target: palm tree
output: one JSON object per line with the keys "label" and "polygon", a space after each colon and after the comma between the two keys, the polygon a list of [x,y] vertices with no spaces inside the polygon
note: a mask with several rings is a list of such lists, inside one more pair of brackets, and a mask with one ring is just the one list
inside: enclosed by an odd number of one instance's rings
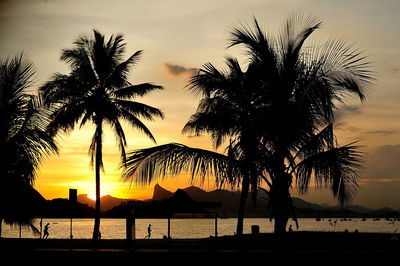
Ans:
{"label": "palm tree", "polygon": [[306,193],[311,180],[315,181],[318,187],[325,185],[331,188],[334,195],[342,204],[355,197],[358,186],[359,171],[362,167],[361,153],[358,146],[353,143],[343,146],[339,146],[333,131],[338,102],[343,102],[344,95],[356,95],[362,102],[373,81],[373,73],[369,70],[370,64],[362,54],[341,38],[332,39],[320,46],[305,47],[305,41],[321,25],[321,21],[313,16],[301,14],[293,14],[287,21],[283,30],[276,39],[267,36],[261,29],[258,22],[254,19],[254,30],[246,26],[235,29],[232,33],[231,46],[244,45],[252,65],[259,69],[260,98],[264,105],[263,115],[267,124],[262,128],[263,134],[262,141],[265,173],[263,177],[269,188],[268,193],[271,205],[271,214],[275,221],[275,232],[285,232],[290,211],[291,199],[289,191],[294,179],[300,193]]}
{"label": "palm tree", "polygon": [[32,226],[31,218],[35,217],[38,213],[39,205],[45,204],[45,200],[32,186],[37,175],[37,170],[43,158],[53,153],[57,153],[57,145],[53,138],[45,131],[49,123],[49,112],[42,106],[40,98],[32,92],[29,92],[35,72],[34,71],[32,62],[26,58],[22,53],[12,58],[5,59],[0,61],[0,149],[3,156],[0,162],[0,173],[2,189],[0,193],[1,213],[0,222],[3,218],[9,224],[17,223]]}
{"label": "palm tree", "polygon": [[260,99],[258,72],[258,68],[250,64],[244,73],[237,59],[231,58],[227,58],[226,63],[228,67],[228,71],[219,70],[210,63],[205,64],[198,74],[193,76],[188,87],[195,92],[203,96],[196,112],[189,120],[182,132],[200,135],[206,133],[210,134],[216,148],[218,147],[229,139],[230,141],[227,149],[233,158],[234,158],[240,163],[241,181],[241,194],[238,214],[237,235],[243,235],[243,223],[245,212],[245,204],[248,194],[249,188],[251,188],[254,204],[256,201],[257,191],[260,178],[259,162],[256,160],[259,156],[262,133],[261,126],[265,123],[263,115],[264,104]]}
{"label": "palm tree", "polygon": [[[246,194],[247,183],[251,182],[254,191],[260,179],[265,180],[271,207],[271,215],[275,222],[275,233],[285,232],[288,219],[292,209],[290,191],[294,179],[300,193],[306,193],[312,178],[319,188],[323,185],[330,187],[334,196],[342,205],[355,197],[358,186],[359,171],[362,167],[361,153],[358,146],[353,143],[343,146],[339,146],[333,131],[338,102],[342,102],[345,95],[350,94],[364,100],[373,80],[372,73],[369,69],[370,65],[362,53],[354,49],[342,39],[332,39],[320,46],[304,47],[305,40],[322,24],[316,17],[301,15],[292,15],[286,23],[283,32],[275,39],[267,36],[261,29],[258,22],[254,19],[254,30],[248,27],[237,28],[233,30],[230,46],[243,45],[247,48],[249,63],[247,71],[242,72],[236,60],[228,59],[229,73],[222,73],[210,64],[206,64],[200,74],[193,77],[189,87],[204,96],[196,112],[183,130],[198,134],[210,132],[216,147],[229,138],[233,138],[227,149],[231,155],[222,157],[194,149],[183,148],[176,144],[134,151],[130,153],[124,176],[127,180],[134,178],[142,182],[188,170],[192,173],[192,177],[216,174],[218,184],[223,178],[236,182],[240,177],[243,182],[242,196]],[[229,173],[236,173],[236,179]]]}
{"label": "palm tree", "polygon": [[[149,184],[151,180],[164,177],[166,173],[178,172],[184,169],[196,168],[189,171],[193,180],[200,176],[200,181],[204,182],[205,172],[212,172],[216,178],[216,183],[219,187],[224,180],[232,186],[238,185],[241,180],[241,193],[236,234],[241,236],[243,232],[243,222],[245,211],[245,204],[250,186],[255,201],[259,179],[257,171],[258,167],[256,159],[261,139],[258,130],[263,118],[260,114],[264,105],[257,105],[259,93],[255,90],[257,81],[254,77],[256,69],[250,66],[247,71],[243,72],[238,61],[233,58],[226,58],[228,71],[219,70],[210,63],[205,64],[203,69],[200,69],[199,74],[193,76],[188,86],[191,91],[204,97],[199,104],[197,111],[189,120],[183,129],[183,133],[192,133],[199,135],[206,133],[210,134],[216,149],[230,139],[230,143],[226,148],[226,155],[204,150],[191,148],[177,144],[163,145],[146,150],[138,150],[131,153],[127,163],[130,167],[124,171],[124,179],[131,180],[140,164],[147,164],[144,169],[161,169],[168,168],[168,171],[138,173],[140,177],[135,179],[139,183]],[[220,174],[211,163],[219,164],[235,168],[236,178],[226,174],[230,172],[218,167]],[[207,160],[201,163],[202,167],[197,169],[198,160]],[[144,154],[150,156],[150,160],[140,161],[145,158]],[[175,158],[183,155],[179,160]],[[160,161],[158,166],[156,160]],[[205,166],[211,167],[208,170]]]}
{"label": "palm tree", "polygon": [[70,132],[78,122],[81,127],[90,121],[96,128],[89,149],[89,153],[91,157],[91,165],[95,166],[96,193],[95,220],[93,234],[93,239],[98,239],[100,223],[100,170],[103,169],[102,148],[104,125],[110,125],[116,136],[123,163],[127,162],[125,148],[127,144],[125,135],[120,120],[125,121],[142,132],[155,142],[155,139],[150,131],[139,118],[152,120],[156,117],[164,118],[163,114],[159,109],[132,100],[136,97],[141,96],[155,90],[162,90],[161,86],[148,83],[133,85],[128,81],[128,75],[130,68],[138,62],[142,51],[138,51],[124,61],[123,56],[126,47],[122,35],[112,36],[106,41],[104,36],[94,29],[94,38],[85,36],[78,38],[74,43],[75,48],[62,50],[61,60],[67,63],[71,70],[68,75],[57,73],[40,89],[43,94],[46,103],[51,104],[54,109],[50,128],[53,133],[59,131]]}

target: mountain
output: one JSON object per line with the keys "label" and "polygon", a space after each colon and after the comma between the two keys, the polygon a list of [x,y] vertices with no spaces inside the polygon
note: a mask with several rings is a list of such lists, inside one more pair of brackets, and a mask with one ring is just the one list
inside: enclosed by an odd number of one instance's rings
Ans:
{"label": "mountain", "polygon": [[180,217],[199,217],[198,214],[202,217],[213,217],[213,213],[210,214],[208,211],[201,207],[201,203],[194,201],[183,189],[179,189],[169,197],[163,200],[143,201],[131,201],[120,205],[104,213],[103,216],[113,218],[123,218],[134,213],[135,217],[148,218],[157,218]]}
{"label": "mountain", "polygon": [[[190,186],[190,187],[183,189],[193,200],[206,202],[211,201],[221,202],[222,206],[218,213],[221,217],[233,217],[237,215],[240,198],[240,192],[236,192],[220,189],[208,192],[195,186]],[[253,203],[250,196],[246,203],[246,217],[265,217],[267,214],[267,197],[263,191],[259,191],[256,206]],[[313,213],[317,211],[325,209],[325,208],[319,205],[307,202],[299,198],[293,198],[293,204],[296,209],[300,209],[309,213]],[[165,199],[175,194],[163,188],[157,184],[154,188],[153,200]]]}
{"label": "mountain", "polygon": [[354,212],[361,213],[371,213],[375,210],[372,209],[357,205],[347,205],[349,206],[345,206],[345,208]]}
{"label": "mountain", "polygon": [[173,194],[173,193],[161,187],[160,185],[156,184],[153,191],[153,195],[152,199],[160,201],[160,200],[164,200],[174,195]]}
{"label": "mountain", "polygon": [[[218,189],[213,191],[208,192],[202,189],[195,186],[191,186],[182,190],[192,199],[196,202],[221,202],[221,208],[216,209],[208,209],[209,212],[213,212],[217,211],[219,217],[236,217],[238,210],[239,203],[240,199],[240,192],[234,192],[222,189]],[[266,200],[259,197],[257,201],[257,205],[253,204],[252,200],[248,200],[246,203],[246,207],[245,209],[247,217],[266,217],[267,204]],[[163,188],[158,184],[154,186],[154,191],[152,200],[156,201],[162,199],[167,199],[171,197],[175,194],[179,192],[179,189],[174,193],[167,190]]]}
{"label": "mountain", "polygon": [[77,200],[79,203],[86,204],[89,206],[94,208],[95,206],[95,201],[89,198],[88,199],[88,194],[81,194],[77,196]]}
{"label": "mountain", "polygon": [[[357,205],[348,205],[343,209],[336,207],[325,205],[320,205],[308,202],[302,199],[294,197],[292,199],[295,212],[298,217],[371,217],[399,217],[400,213],[399,212],[389,208],[384,208],[375,210]],[[221,203],[222,207],[218,209],[218,215],[221,217],[236,217],[237,215],[240,197],[240,192],[236,192],[220,189],[208,192],[200,188],[191,185],[190,187],[183,189],[189,197],[198,202],[216,201]],[[268,216],[267,196],[264,192],[259,191],[256,205],[254,205],[250,197],[246,202],[246,217],[264,217]],[[157,184],[154,189],[153,200],[157,200],[161,198],[165,199],[175,194],[163,188]]]}
{"label": "mountain", "polygon": [[[239,196],[239,193],[221,189],[216,190],[208,192],[202,189],[195,186],[191,186],[182,190],[185,192],[195,201],[217,201],[225,199],[226,197],[230,200]],[[152,200],[164,200],[174,195],[174,193],[163,188],[159,185],[157,183],[154,188],[153,196]]]}
{"label": "mountain", "polygon": [[[106,195],[100,198],[101,211],[107,211],[121,204],[121,203],[129,201],[129,199],[122,199],[110,196],[111,195]],[[77,201],[83,204],[87,204],[89,206],[93,208],[95,208],[95,201],[89,198],[87,194],[79,194],[78,197]]]}
{"label": "mountain", "polygon": [[[240,198],[240,192],[221,189],[217,189],[212,191],[206,191],[196,186],[192,186],[172,192],[156,184],[154,188],[152,200],[144,201],[133,200],[116,198],[109,195],[101,197],[101,207],[106,217],[125,217],[130,211],[131,206],[139,206],[144,217],[159,217],[167,215],[167,208],[177,208],[177,212],[183,212],[189,209],[192,201],[197,203],[206,202],[217,202],[221,203],[221,207],[216,209],[203,209],[211,214],[217,212],[219,217],[237,217],[238,209]],[[308,202],[298,198],[292,198],[295,212],[298,218],[309,217],[334,217],[338,218],[351,217],[369,217],[373,218],[378,217],[400,217],[400,212],[388,208],[384,208],[375,210],[355,205],[348,205],[343,209],[326,205],[320,205]],[[250,196],[246,202],[245,211],[246,217],[269,217],[267,196],[264,192],[259,191],[256,204],[255,206]],[[96,202],[88,198],[86,194],[78,195],[78,202],[82,203],[94,208]]]}

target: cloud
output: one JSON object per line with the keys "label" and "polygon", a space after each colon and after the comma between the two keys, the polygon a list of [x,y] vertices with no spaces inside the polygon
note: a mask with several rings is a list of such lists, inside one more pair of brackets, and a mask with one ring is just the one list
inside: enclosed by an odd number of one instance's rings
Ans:
{"label": "cloud", "polygon": [[352,126],[349,126],[347,122],[340,121],[336,121],[334,125],[335,126],[335,130],[345,131],[356,132],[361,132],[362,130],[361,128]]}
{"label": "cloud", "polygon": [[399,73],[400,73],[400,69],[396,67],[387,66],[386,68],[387,72],[391,73],[389,74],[393,74],[395,75]]}
{"label": "cloud", "polygon": [[192,68],[188,68],[181,65],[178,65],[169,63],[165,63],[164,66],[167,68],[168,72],[174,76],[178,76],[182,74],[186,74],[190,75],[194,74],[197,70],[198,69]]}
{"label": "cloud", "polygon": [[362,105],[347,105],[343,104],[338,106],[338,109],[335,116],[337,122],[335,123],[341,122],[346,118],[350,116],[358,115],[362,113],[362,109],[361,111]]}
{"label": "cloud", "polygon": [[387,182],[392,181],[394,182],[400,180],[400,165],[399,161],[400,155],[400,144],[398,145],[386,145],[380,146],[372,151],[367,153],[365,157],[366,165],[366,170],[364,176],[367,179],[379,180]]}
{"label": "cloud", "polygon": [[339,131],[345,131],[357,133],[363,135],[372,135],[387,136],[393,134],[394,134],[398,131],[390,130],[365,130],[361,128],[352,126],[349,126],[347,122],[340,121],[336,121],[338,122],[335,122],[335,129]]}
{"label": "cloud", "polygon": [[367,131],[364,133],[369,134],[384,136],[390,135],[396,133],[396,131],[384,130],[375,130],[371,131]]}
{"label": "cloud", "polygon": [[359,105],[345,105],[340,108],[344,114],[360,114],[361,112],[361,106]]}

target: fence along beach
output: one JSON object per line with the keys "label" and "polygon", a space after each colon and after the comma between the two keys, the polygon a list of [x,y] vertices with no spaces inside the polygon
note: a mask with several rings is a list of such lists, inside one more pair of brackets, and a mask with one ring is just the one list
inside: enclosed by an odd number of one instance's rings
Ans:
{"label": "fence along beach", "polygon": [[[297,230],[294,221],[290,221],[289,225],[292,225],[293,231],[301,231],[310,232],[314,231],[327,232],[355,232],[356,230],[361,233],[400,233],[400,221],[396,218],[391,219],[377,218],[364,219],[360,218],[347,219],[327,218],[318,219],[312,218],[299,218],[299,229]],[[200,239],[215,236],[216,224],[218,236],[224,236],[235,235],[236,218],[217,219],[217,225],[215,219],[182,219],[176,218],[170,220],[170,236],[175,239]],[[152,224],[152,230],[151,239],[161,239],[168,234],[168,219],[150,219],[138,218],[135,223],[135,235],[137,239],[143,239],[148,234],[147,230],[148,224]],[[102,239],[126,239],[126,219],[102,219],[101,234],[102,232]],[[49,239],[69,239],[71,234],[70,219],[42,219],[43,225],[50,223],[49,234]],[[91,229],[93,225],[93,219],[72,219],[72,234],[74,239],[91,239]],[[29,238],[39,238],[28,228],[22,226],[20,235],[20,226],[11,226],[2,224],[2,238],[9,238]],[[244,234],[251,234],[251,227],[255,225],[259,226],[260,233],[271,233],[273,230],[273,224],[266,218],[245,218]]]}

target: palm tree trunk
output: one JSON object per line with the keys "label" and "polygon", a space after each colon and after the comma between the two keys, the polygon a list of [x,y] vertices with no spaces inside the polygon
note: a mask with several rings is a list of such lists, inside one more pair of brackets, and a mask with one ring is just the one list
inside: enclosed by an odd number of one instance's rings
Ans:
{"label": "palm tree trunk", "polygon": [[100,218],[101,214],[100,195],[100,173],[102,162],[102,133],[101,124],[97,126],[95,136],[96,140],[95,163],[95,172],[96,190],[95,197],[96,195],[95,212],[95,217],[93,233],[92,239],[94,240],[98,240],[100,235]]}
{"label": "palm tree trunk", "polygon": [[245,205],[248,194],[249,189],[249,185],[250,181],[248,176],[244,176],[246,177],[243,177],[242,188],[240,198],[238,216],[236,233],[238,236],[243,235],[243,227],[245,212]]}
{"label": "palm tree trunk", "polygon": [[290,208],[289,179],[289,175],[285,173],[280,176],[280,177],[271,188],[270,193],[270,198],[272,206],[272,216],[274,219],[274,233],[285,233],[290,214]]}
{"label": "palm tree trunk", "polygon": [[286,231],[286,229],[289,218],[289,216],[285,210],[286,206],[282,206],[281,204],[282,208],[282,211],[279,211],[277,215],[274,218],[275,222],[274,227],[274,233],[278,234],[287,232]]}

